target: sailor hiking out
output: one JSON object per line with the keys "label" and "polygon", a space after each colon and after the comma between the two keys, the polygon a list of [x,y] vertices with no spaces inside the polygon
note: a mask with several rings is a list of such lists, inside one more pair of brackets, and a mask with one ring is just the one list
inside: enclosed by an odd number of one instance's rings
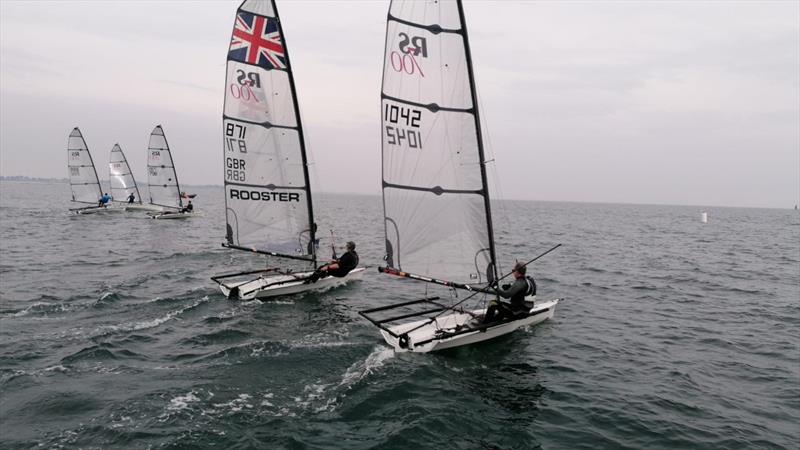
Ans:
{"label": "sailor hiking out", "polygon": [[346,243],[346,252],[339,258],[333,260],[317,269],[309,278],[306,282],[309,283],[314,283],[321,278],[328,276],[338,277],[339,278],[344,277],[352,270],[357,267],[359,260],[358,256],[355,250],[356,245],[352,240]]}
{"label": "sailor hiking out", "polygon": [[113,198],[106,193],[104,193],[98,202],[98,207],[103,207],[107,206],[110,201]]}
{"label": "sailor hiking out", "polygon": [[536,284],[533,278],[526,276],[526,266],[522,263],[517,262],[512,271],[512,274],[515,279],[512,285],[507,284],[495,289],[497,293],[500,297],[510,299],[510,303],[499,301],[492,301],[489,306],[485,316],[482,321],[484,324],[517,317],[528,313],[531,307],[525,304],[525,296],[534,296],[536,293]]}

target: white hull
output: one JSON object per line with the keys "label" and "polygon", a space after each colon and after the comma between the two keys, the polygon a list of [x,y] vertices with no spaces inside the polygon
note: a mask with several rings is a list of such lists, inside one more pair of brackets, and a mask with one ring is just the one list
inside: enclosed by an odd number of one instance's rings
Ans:
{"label": "white hull", "polygon": [[159,213],[149,213],[150,217],[154,219],[186,219],[194,217],[200,216],[200,212],[196,211],[190,212],[180,212],[166,211]]}
{"label": "white hull", "polygon": [[96,214],[103,214],[124,212],[126,209],[119,207],[115,206],[105,207],[92,206],[90,207],[75,209],[71,209],[71,211],[81,215]]}
{"label": "white hull", "polygon": [[300,272],[289,275],[280,274],[276,275],[265,275],[249,281],[226,283],[220,283],[220,289],[225,296],[230,297],[231,289],[238,288],[238,294],[235,298],[242,300],[249,300],[259,298],[267,298],[294,294],[312,291],[323,291],[343,285],[350,281],[359,280],[365,271],[364,267],[356,267],[344,277],[327,277],[319,279],[316,283],[303,283],[313,272]]}
{"label": "white hull", "polygon": [[551,318],[560,299],[556,299],[535,304],[531,311],[531,315],[521,319],[482,329],[448,336],[449,334],[467,329],[474,316],[485,314],[486,309],[473,310],[471,314],[457,312],[437,317],[434,322],[428,323],[430,319],[424,319],[396,326],[390,328],[392,332],[399,336],[421,325],[425,325],[408,333],[408,344],[405,348],[400,345],[399,339],[384,330],[380,330],[386,342],[398,352],[417,352],[421,353],[440,350],[484,341],[510,333],[521,327],[533,325]]}
{"label": "white hull", "polygon": [[132,204],[125,204],[125,209],[128,211],[142,211],[155,212],[159,212],[164,210],[163,208],[155,205],[147,204],[141,204],[136,203]]}

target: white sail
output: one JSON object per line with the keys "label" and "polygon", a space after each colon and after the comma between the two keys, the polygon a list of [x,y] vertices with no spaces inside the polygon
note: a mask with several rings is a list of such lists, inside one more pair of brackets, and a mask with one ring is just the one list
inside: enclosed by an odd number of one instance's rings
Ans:
{"label": "white sail", "polygon": [[180,208],[183,206],[180,194],[180,189],[173,161],[168,144],[161,125],[157,125],[153,130],[150,137],[148,149],[148,183],[150,198],[150,203],[164,207],[175,208]]}
{"label": "white sail", "polygon": [[467,36],[459,1],[436,1],[394,0],[391,4],[387,25],[383,74],[381,116],[382,124],[383,186],[387,265],[405,272],[462,283],[484,283],[496,277],[495,255],[483,153]]}
{"label": "white sail", "polygon": [[68,146],[68,165],[69,177],[72,193],[72,201],[91,204],[97,204],[102,194],[101,188],[94,164],[86,143],[79,129],[76,126],[69,135]]}
{"label": "white sail", "polygon": [[119,144],[115,144],[110,153],[109,166],[109,178],[112,198],[118,202],[126,202],[130,194],[133,193],[135,197],[135,203],[141,204],[141,197],[132,172],[125,156]]}
{"label": "white sail", "polygon": [[283,32],[274,3],[270,1],[245,0],[238,9],[228,52],[223,121],[224,177],[227,227],[226,236],[228,246],[255,250],[299,258],[314,259],[313,213],[303,132],[298,110],[292,73]]}

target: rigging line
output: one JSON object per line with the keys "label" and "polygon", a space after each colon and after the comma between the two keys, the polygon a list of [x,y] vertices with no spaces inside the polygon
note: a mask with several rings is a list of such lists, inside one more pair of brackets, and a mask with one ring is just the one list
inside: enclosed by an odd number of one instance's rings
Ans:
{"label": "rigging line", "polygon": [[[500,216],[506,231],[511,230],[511,222],[506,207],[505,197],[497,170],[497,163],[490,166],[492,186],[493,190],[496,194],[495,198],[500,201],[494,202],[498,206]],[[485,143],[490,153],[488,162],[494,162],[497,156],[494,149],[488,120],[488,116],[485,112],[484,103],[476,82],[475,92],[478,98],[479,108],[482,119],[482,125],[485,131],[484,138]],[[503,273],[498,260],[497,265],[497,272]]]}
{"label": "rigging line", "polygon": [[[436,321],[436,319],[447,311],[459,312],[455,308],[459,305],[470,299],[481,292],[480,291],[476,291],[471,294],[460,301],[450,306],[446,306],[443,310],[434,316],[428,319],[428,321],[419,325],[418,326],[404,332],[406,335],[410,333],[428,325]],[[477,317],[471,311],[465,310],[462,307],[461,312],[468,314],[473,317]]]}
{"label": "rigging line", "polygon": [[[481,292],[482,291],[475,291],[464,299],[452,305],[435,316],[429,319],[429,321],[405,332],[406,335],[435,321],[438,316],[444,314],[444,311],[450,310],[455,311],[455,307],[465,302]],[[559,243],[555,246],[535,257],[524,264],[526,266],[548,254],[563,245]],[[499,284],[499,282],[511,274],[513,272],[509,272],[496,280],[495,285]],[[462,311],[475,317],[470,311],[462,310]]]}
{"label": "rigging line", "polygon": [[[562,244],[560,243],[544,252],[532,259],[523,264],[524,267],[532,263],[553,251],[560,247]],[[513,273],[513,271],[507,273],[495,281],[494,285],[499,285],[499,282]]]}
{"label": "rigging line", "polygon": [[[316,164],[316,158],[313,149],[313,145],[311,139],[311,130],[305,129],[302,137],[306,142],[305,149],[307,161],[307,170],[314,183],[307,187],[308,192],[314,191],[313,198],[317,199],[317,205],[329,205],[329,199],[327,194],[324,190],[318,171],[314,167]],[[307,123],[302,110],[299,110],[300,119],[302,123]],[[315,215],[314,219],[315,223],[318,219]],[[318,240],[321,237],[315,236]],[[313,223],[309,225],[313,228]]]}

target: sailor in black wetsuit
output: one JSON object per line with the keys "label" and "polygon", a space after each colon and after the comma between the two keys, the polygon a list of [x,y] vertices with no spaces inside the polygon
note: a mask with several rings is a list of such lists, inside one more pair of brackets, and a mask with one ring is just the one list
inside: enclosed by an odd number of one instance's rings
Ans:
{"label": "sailor in black wetsuit", "polygon": [[309,278],[305,283],[315,283],[317,280],[326,276],[340,277],[344,277],[358,265],[359,258],[355,250],[356,244],[350,240],[346,245],[347,251],[339,258],[329,263],[318,268]]}
{"label": "sailor in black wetsuit", "polygon": [[535,295],[535,284],[532,279],[526,278],[526,266],[521,263],[517,263],[514,267],[512,274],[516,281],[511,285],[505,285],[501,288],[496,288],[497,294],[504,298],[510,298],[510,303],[495,301],[491,302],[482,323],[484,324],[513,318],[528,313],[530,309],[524,302],[526,295]]}

